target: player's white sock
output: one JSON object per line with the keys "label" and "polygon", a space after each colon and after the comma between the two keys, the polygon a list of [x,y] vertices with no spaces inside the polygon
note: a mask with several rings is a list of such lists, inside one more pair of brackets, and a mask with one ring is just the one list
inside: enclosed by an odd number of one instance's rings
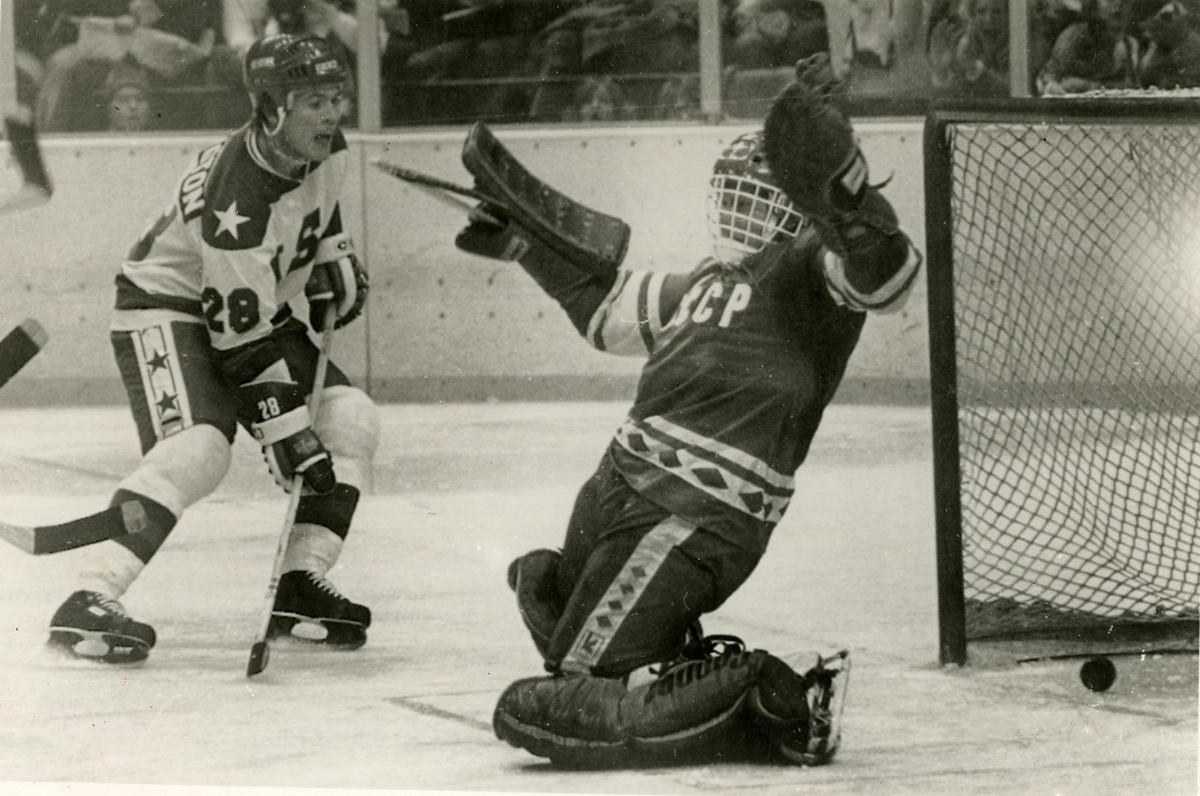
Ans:
{"label": "player's white sock", "polygon": [[112,540],[99,543],[93,547],[77,577],[76,590],[97,592],[118,601],[145,567],[144,563],[126,547]]}
{"label": "player's white sock", "polygon": [[322,577],[326,575],[336,562],[343,546],[343,539],[323,526],[309,523],[296,523],[292,528],[282,567],[283,572],[298,570],[310,571]]}

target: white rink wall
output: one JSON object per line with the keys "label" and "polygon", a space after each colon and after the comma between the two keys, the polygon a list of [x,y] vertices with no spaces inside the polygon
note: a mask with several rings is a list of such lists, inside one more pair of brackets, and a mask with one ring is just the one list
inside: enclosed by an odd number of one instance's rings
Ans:
{"label": "white rink wall", "polygon": [[[356,164],[347,183],[345,215],[373,276],[367,319],[339,332],[334,359],[380,401],[447,401],[626,398],[631,394],[639,362],[598,353],[577,337],[559,308],[517,267],[470,257],[453,248],[453,237],[465,216],[367,165],[375,155],[465,185],[471,180],[458,158],[465,129],[349,136]],[[0,404],[104,404],[124,401],[107,339],[113,277],[126,251],[164,207],[188,157],[221,137],[164,135],[134,139],[110,137],[48,138],[42,145],[57,190],[52,202],[40,208],[1,219],[0,324],[8,328],[27,316],[39,319],[51,336],[50,346],[0,392]],[[631,222],[633,234],[627,266],[684,271],[708,252],[703,196],[712,160],[746,126],[643,127],[600,129],[497,129],[497,134],[533,172],[567,194]],[[922,403],[927,399],[928,349],[924,279],[902,312],[870,321],[838,398],[852,401]],[[923,249],[924,221],[920,120],[858,122],[856,126],[876,180],[893,178],[885,190],[914,241]],[[16,179],[10,168],[0,180]]]}

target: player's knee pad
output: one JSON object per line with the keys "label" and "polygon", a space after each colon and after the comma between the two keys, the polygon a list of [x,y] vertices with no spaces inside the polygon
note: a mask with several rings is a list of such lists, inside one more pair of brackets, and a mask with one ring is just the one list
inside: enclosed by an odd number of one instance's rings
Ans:
{"label": "player's knee pad", "polygon": [[679,664],[649,683],[629,689],[623,681],[582,675],[532,678],[515,682],[502,694],[492,718],[497,737],[555,762],[587,767],[676,761],[694,756],[744,757],[765,751],[767,742],[746,705],[748,695],[756,685],[769,655],[761,651],[735,651],[716,658]]}
{"label": "player's knee pad", "polygon": [[320,495],[314,494],[303,494],[299,500],[295,520],[297,525],[306,524],[317,525],[327,529],[343,540],[347,537],[360,495],[359,489],[341,481],[339,472],[339,481],[330,493]]}
{"label": "player's knee pad", "polygon": [[314,425],[315,432],[332,455],[338,482],[361,489],[365,483],[367,472],[378,445],[380,429],[378,408],[365,392],[353,386],[337,385],[324,388],[322,395],[323,400]]}
{"label": "player's knee pad", "polygon": [[228,471],[231,460],[231,447],[224,434],[213,425],[198,424],[157,442],[144,456],[137,470],[121,482],[120,488],[146,497],[160,504],[179,517],[186,508],[215,490]]}
{"label": "player's knee pad", "polygon": [[566,601],[557,588],[558,568],[562,556],[557,550],[537,549],[519,557],[510,564],[507,574],[508,584],[516,595],[519,612],[540,654],[546,659],[549,642],[562,614]]}

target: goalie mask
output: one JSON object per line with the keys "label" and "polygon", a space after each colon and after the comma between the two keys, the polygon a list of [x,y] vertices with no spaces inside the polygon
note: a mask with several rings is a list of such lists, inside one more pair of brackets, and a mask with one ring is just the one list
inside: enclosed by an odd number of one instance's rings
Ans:
{"label": "goalie mask", "polygon": [[[244,82],[251,99],[256,119],[269,135],[276,135],[282,127],[286,114],[291,107],[294,92],[325,86],[343,86],[348,92],[352,85],[352,74],[349,66],[333,43],[316,36],[283,34],[263,38],[253,43],[248,50],[244,62]],[[277,119],[272,123],[268,117],[274,112]]]}
{"label": "goalie mask", "polygon": [[777,185],[768,167],[762,145],[763,136],[760,131],[739,136],[722,153],[715,163],[707,196],[707,218],[715,259],[727,264],[734,264],[782,236],[794,237],[807,222]]}

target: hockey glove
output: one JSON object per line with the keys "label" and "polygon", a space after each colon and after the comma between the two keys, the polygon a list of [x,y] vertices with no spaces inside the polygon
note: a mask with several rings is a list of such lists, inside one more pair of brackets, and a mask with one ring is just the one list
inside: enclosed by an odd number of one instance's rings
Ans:
{"label": "hockey glove", "polygon": [[532,236],[514,223],[504,209],[488,203],[480,203],[468,215],[468,226],[461,230],[455,238],[455,246],[463,251],[476,255],[504,261],[516,261],[529,251],[532,244]]}
{"label": "hockey glove", "polygon": [[772,104],[764,125],[764,149],[772,174],[786,194],[802,213],[817,221],[830,221],[858,210],[863,201],[868,175],[866,163],[858,147],[851,124],[839,106],[838,98],[842,92],[828,65],[827,54],[821,53],[797,65],[798,80],[786,88]]}
{"label": "hockey glove", "polygon": [[326,309],[332,304],[336,312],[335,329],[339,329],[356,319],[363,311],[369,290],[369,276],[356,254],[349,234],[342,233],[321,240],[318,245],[313,269],[305,288],[305,293],[309,303],[309,323],[314,330],[321,331]]}
{"label": "hockey glove", "polygon": [[287,491],[291,491],[293,479],[298,475],[302,476],[305,488],[317,494],[330,494],[334,489],[336,482],[331,455],[312,428],[307,407],[298,385],[293,382],[273,381],[254,381],[241,387],[245,398],[252,400],[256,409],[251,431],[261,446],[270,471],[276,482]]}

